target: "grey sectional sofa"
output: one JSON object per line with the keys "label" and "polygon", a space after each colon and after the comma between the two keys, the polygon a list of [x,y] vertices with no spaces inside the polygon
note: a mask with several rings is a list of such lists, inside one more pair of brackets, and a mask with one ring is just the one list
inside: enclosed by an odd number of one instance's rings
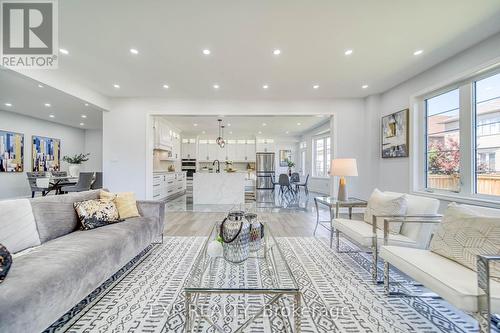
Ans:
{"label": "grey sectional sofa", "polygon": [[80,231],[77,217],[73,207],[73,202],[98,198],[100,191],[89,191],[59,196],[42,197],[30,200],[41,245],[23,254],[14,257],[13,265],[4,282],[0,284],[0,332],[16,333],[41,332],[72,308],[162,235],[164,224],[164,203],[150,201],[138,201],[137,206],[142,217],[132,218],[118,223],[87,231]]}

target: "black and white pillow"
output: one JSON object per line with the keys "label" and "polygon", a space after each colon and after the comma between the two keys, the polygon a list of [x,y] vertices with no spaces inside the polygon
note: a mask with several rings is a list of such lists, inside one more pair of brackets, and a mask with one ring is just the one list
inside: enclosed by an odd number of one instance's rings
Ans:
{"label": "black and white pillow", "polygon": [[0,283],[2,283],[7,275],[12,263],[12,257],[10,253],[7,249],[6,247],[1,244],[0,245]]}
{"label": "black and white pillow", "polygon": [[74,207],[76,211],[80,221],[82,225],[82,230],[89,230],[104,226],[121,221],[119,217],[118,211],[116,206],[113,201],[109,201],[97,199],[95,200],[90,200],[79,202],[75,202]]}

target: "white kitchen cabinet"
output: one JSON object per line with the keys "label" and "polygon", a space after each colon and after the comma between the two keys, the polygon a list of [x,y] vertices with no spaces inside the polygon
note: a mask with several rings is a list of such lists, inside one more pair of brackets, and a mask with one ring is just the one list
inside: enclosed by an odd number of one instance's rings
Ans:
{"label": "white kitchen cabinet", "polygon": [[164,172],[166,173],[155,173],[153,176],[153,200],[157,200],[162,201],[185,193],[186,187],[186,172],[180,172],[170,173]]}
{"label": "white kitchen cabinet", "polygon": [[180,131],[177,129],[171,126],[168,122],[161,118],[155,118],[154,123],[154,149],[157,149],[169,152],[169,160],[177,160],[181,158],[181,152]]}
{"label": "white kitchen cabinet", "polygon": [[256,158],[256,152],[255,141],[253,140],[248,140],[245,146],[245,161],[250,162],[255,162]]}
{"label": "white kitchen cabinet", "polygon": [[275,144],[273,139],[257,139],[256,150],[256,152],[274,152],[275,150]]}
{"label": "white kitchen cabinet", "polygon": [[209,143],[208,146],[208,160],[211,161],[212,161],[216,159],[221,160],[225,160],[225,149],[220,148],[220,147],[218,144],[214,143]]}
{"label": "white kitchen cabinet", "polygon": [[209,161],[209,145],[206,141],[200,140],[199,144],[198,145],[198,149],[197,160],[200,161]]}
{"label": "white kitchen cabinet", "polygon": [[196,139],[182,139],[181,152],[182,159],[195,159],[197,158],[196,149]]}

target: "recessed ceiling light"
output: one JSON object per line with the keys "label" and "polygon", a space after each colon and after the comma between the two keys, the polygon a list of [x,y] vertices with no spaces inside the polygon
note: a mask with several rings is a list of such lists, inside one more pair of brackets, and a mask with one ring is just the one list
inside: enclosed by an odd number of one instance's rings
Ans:
{"label": "recessed ceiling light", "polygon": [[301,123],[299,122],[296,124],[299,126],[301,126]]}
{"label": "recessed ceiling light", "polygon": [[258,131],[258,134],[262,134],[262,132],[260,131]]}
{"label": "recessed ceiling light", "polygon": [[80,126],[84,126],[85,125],[82,121],[80,124]]}
{"label": "recessed ceiling light", "polygon": [[43,88],[44,86],[40,84],[38,84],[39,89],[40,88]]}
{"label": "recessed ceiling light", "polygon": [[420,55],[423,53],[423,50],[419,49],[421,50],[417,50],[413,53],[415,56]]}
{"label": "recessed ceiling light", "polygon": [[199,125],[196,123],[194,123],[193,126],[196,127]]}
{"label": "recessed ceiling light", "polygon": [[361,88],[363,89],[367,89],[369,86],[365,84],[364,86],[363,84]]}
{"label": "recessed ceiling light", "polygon": [[316,84],[317,85],[313,85],[313,89],[319,89],[320,86]]}
{"label": "recessed ceiling light", "polygon": [[261,87],[264,89],[268,89],[269,87],[269,85],[265,84]]}
{"label": "recessed ceiling light", "polygon": [[281,54],[281,50],[279,49],[274,49],[273,52],[274,55],[280,55]]}
{"label": "recessed ceiling light", "polygon": [[229,127],[232,125],[229,123],[226,125]]}
{"label": "recessed ceiling light", "polygon": [[163,84],[163,88],[165,89],[169,89],[169,85],[165,84]]}
{"label": "recessed ceiling light", "polygon": [[55,116],[52,114],[49,115],[50,118],[54,118]]}
{"label": "recessed ceiling light", "polygon": [[214,89],[218,89],[221,87],[217,84],[214,84],[213,87]]}
{"label": "recessed ceiling light", "polygon": [[211,53],[212,52],[208,49],[205,49],[202,51],[204,55],[210,55]]}
{"label": "recessed ceiling light", "polygon": [[267,124],[266,123],[262,123],[262,126],[267,126]]}
{"label": "recessed ceiling light", "polygon": [[87,103],[83,104],[87,107],[90,105]]}
{"label": "recessed ceiling light", "polygon": [[229,134],[233,134],[232,130],[231,132],[230,130]]}
{"label": "recessed ceiling light", "polygon": [[139,51],[136,49],[132,48],[128,51],[130,51],[130,53],[135,55],[139,54]]}
{"label": "recessed ceiling light", "polygon": [[354,52],[353,51],[352,49],[348,49],[343,53],[346,55],[350,55]]}
{"label": "recessed ceiling light", "polygon": [[289,131],[284,132],[287,134],[289,134]]}
{"label": "recessed ceiling light", "polygon": [[59,52],[65,55],[68,55],[69,53],[69,51],[65,49],[61,48],[60,47]]}
{"label": "recessed ceiling light", "polygon": [[204,130],[203,129],[202,134],[205,134],[207,132]]}
{"label": "recessed ceiling light", "polygon": [[8,107],[11,107],[13,105],[10,103],[5,103],[4,105]]}
{"label": "recessed ceiling light", "polygon": [[87,118],[87,115],[83,114],[82,113],[81,118],[85,118],[83,119]]}
{"label": "recessed ceiling light", "polygon": [[44,106],[47,107],[51,107],[51,104],[49,103],[45,103]]}
{"label": "recessed ceiling light", "polygon": [[114,88],[119,89],[120,87],[120,85],[118,84],[113,84],[113,86]]}

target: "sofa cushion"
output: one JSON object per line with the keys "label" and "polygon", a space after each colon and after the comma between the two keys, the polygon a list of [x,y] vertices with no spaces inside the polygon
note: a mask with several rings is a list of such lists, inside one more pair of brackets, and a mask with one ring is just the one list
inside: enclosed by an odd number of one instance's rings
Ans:
{"label": "sofa cushion", "polygon": [[[444,215],[443,221],[436,230],[430,245],[430,250],[449,259],[457,262],[475,271],[477,270],[476,265],[477,255],[500,255],[500,218],[480,216],[472,210],[466,207],[451,203],[448,207]],[[493,262],[490,266],[490,273],[492,278],[500,282],[500,263]]]}
{"label": "sofa cushion", "polygon": [[[379,256],[412,278],[438,294],[453,305],[467,312],[477,312],[477,297],[479,293],[478,288],[476,272],[464,266],[428,250],[410,248],[395,246],[382,246]],[[490,290],[492,297],[491,305],[494,312],[499,313],[500,309],[500,283],[495,281],[491,281]]]}
{"label": "sofa cushion", "polygon": [[[400,194],[396,195],[383,193],[376,188],[372,193],[368,201],[366,210],[364,216],[364,221],[367,223],[372,224],[373,220],[373,215],[405,215],[407,211],[407,199],[405,194]],[[389,226],[389,232],[396,235],[400,233],[402,223],[391,223]],[[377,228],[383,231],[384,225],[384,218],[379,218],[377,221]]]}
{"label": "sofa cushion", "polygon": [[78,229],[79,225],[78,217],[73,206],[74,202],[95,199],[99,199],[99,189],[93,191],[89,191],[53,196],[41,197],[30,200],[37,227],[41,242],[43,243],[70,233]]}
{"label": "sofa cushion", "polygon": [[[371,247],[372,243],[372,237],[373,233],[372,229],[372,225],[362,221],[346,219],[334,219],[332,222],[332,226],[337,229],[359,245],[366,247]],[[413,240],[401,234],[396,235],[390,234],[389,237],[389,244],[413,247],[417,247],[417,243]],[[377,232],[378,246],[383,245],[383,231],[378,229]]]}
{"label": "sofa cushion", "polygon": [[44,330],[126,264],[151,243],[154,238],[153,229],[154,223],[143,218],[138,218],[87,231],[77,231],[45,243],[31,252],[15,259],[8,277],[0,286],[0,332],[39,332]]}
{"label": "sofa cushion", "polygon": [[[407,195],[407,215],[428,215],[437,214],[440,204],[438,199],[421,196],[411,195]],[[420,248],[426,248],[429,244],[433,230],[435,229],[435,224],[404,223],[401,229],[401,233],[409,238],[417,240],[417,242],[422,242]]]}
{"label": "sofa cushion", "polygon": [[109,200],[113,201],[118,209],[119,214],[121,219],[125,219],[135,217],[140,217],[137,207],[137,203],[134,192],[111,193],[106,191],[100,190],[100,198],[104,200]]}
{"label": "sofa cushion", "polygon": [[19,199],[15,200],[10,200],[0,201],[0,242],[13,254],[30,247],[40,245],[40,240],[30,203],[28,199]]}
{"label": "sofa cushion", "polygon": [[120,220],[117,208],[113,201],[109,201],[98,199],[93,200],[88,200],[80,202],[75,202],[74,206],[81,224],[82,230],[88,230],[104,226],[109,224],[118,222]]}

